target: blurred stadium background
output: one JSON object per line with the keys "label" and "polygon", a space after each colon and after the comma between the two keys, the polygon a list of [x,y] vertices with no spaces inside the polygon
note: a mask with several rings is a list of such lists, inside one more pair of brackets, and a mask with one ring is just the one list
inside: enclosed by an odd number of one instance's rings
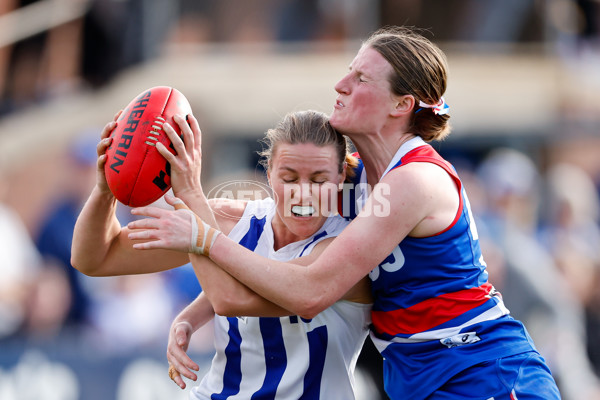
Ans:
{"label": "blurred stadium background", "polygon": [[[446,99],[451,106],[453,135],[435,147],[456,165],[466,185],[479,228],[492,283],[499,288],[514,316],[524,321],[550,365],[566,400],[600,399],[600,229],[599,225],[600,153],[600,39],[599,34],[600,0],[1,0],[0,15],[0,399],[187,399],[167,377],[166,340],[171,320],[200,290],[189,266],[159,274],[116,278],[87,278],[68,265],[73,223],[94,182],[95,147],[102,126],[135,95],[157,84],[176,87],[187,96],[203,130],[203,176],[205,189],[229,179],[264,179],[257,162],[258,139],[288,111],[311,108],[330,113],[336,94],[332,87],[345,72],[363,38],[378,27],[391,24],[419,27],[447,53],[451,75]],[[368,342],[359,364],[360,399],[380,399],[380,361]],[[212,356],[211,327],[196,334],[191,351],[199,364],[207,366]],[[124,223],[130,217],[124,206],[119,212]]]}

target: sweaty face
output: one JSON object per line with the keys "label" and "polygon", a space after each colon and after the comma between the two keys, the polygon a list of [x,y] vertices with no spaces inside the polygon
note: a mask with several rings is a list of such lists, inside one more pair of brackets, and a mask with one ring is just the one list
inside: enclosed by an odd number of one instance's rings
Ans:
{"label": "sweaty face", "polygon": [[330,118],[330,124],[340,132],[352,137],[356,135],[360,135],[378,132],[384,127],[391,112],[395,110],[396,102],[391,91],[391,86],[388,80],[393,71],[392,67],[380,53],[369,47],[362,47],[350,65],[349,72],[336,84],[335,89],[338,93],[334,110]]}
{"label": "sweaty face", "polygon": [[276,236],[275,240],[280,247],[292,242],[310,237],[320,229],[330,213],[335,211],[333,205],[337,204],[337,196],[338,184],[343,182],[344,175],[338,172],[338,158],[334,145],[319,147],[311,143],[301,144],[295,144],[279,143],[271,160],[268,176],[274,195],[277,208],[277,212],[273,220],[273,228]]}

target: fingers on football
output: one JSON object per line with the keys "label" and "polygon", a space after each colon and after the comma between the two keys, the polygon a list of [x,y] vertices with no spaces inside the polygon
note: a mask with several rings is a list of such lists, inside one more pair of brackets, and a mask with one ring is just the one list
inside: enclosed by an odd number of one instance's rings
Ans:
{"label": "fingers on football", "polygon": [[105,125],[101,133],[101,139],[103,139],[108,138],[116,126],[116,122],[115,121],[111,121]]}
{"label": "fingers on football", "polygon": [[198,121],[197,120],[192,113],[187,115],[188,123],[193,133],[193,138],[194,142],[193,142],[195,146],[200,147],[201,145],[201,136],[202,136]]}
{"label": "fingers on football", "polygon": [[112,138],[104,138],[98,143],[97,148],[97,156],[98,154],[97,163],[97,169],[103,173],[104,175],[104,168],[106,161],[107,157],[105,153],[108,147],[112,141]]}
{"label": "fingers on football", "polygon": [[168,161],[171,166],[176,162],[176,157],[168,150],[166,146],[164,146],[161,142],[157,142],[156,144],[156,148],[163,157]]}
{"label": "fingers on football", "polygon": [[97,155],[100,156],[105,154],[107,149],[111,143],[113,138],[107,137],[101,140],[98,144],[96,148],[97,152]]}
{"label": "fingers on football", "polygon": [[97,160],[97,169],[104,174],[104,169],[106,162],[106,156],[107,155],[103,154],[99,156]]}
{"label": "fingers on football", "polygon": [[176,154],[181,156],[182,155],[186,154],[185,152],[185,148],[184,143],[180,137],[179,137],[174,129],[170,124],[166,123],[163,124],[163,129],[164,129],[168,137],[172,143],[176,151]]}
{"label": "fingers on football", "polygon": [[[191,128],[185,118],[178,114],[174,116],[174,121],[178,124],[183,135],[183,139],[184,147],[189,152],[193,151],[194,145],[194,136]],[[182,153],[177,153],[180,154]]]}

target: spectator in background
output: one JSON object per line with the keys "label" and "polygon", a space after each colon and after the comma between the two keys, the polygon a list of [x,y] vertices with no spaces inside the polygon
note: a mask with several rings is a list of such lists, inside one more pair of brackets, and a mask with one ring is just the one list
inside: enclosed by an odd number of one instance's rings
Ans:
{"label": "spectator in background", "polygon": [[36,241],[37,248],[47,261],[55,264],[64,271],[68,277],[72,302],[68,314],[67,323],[75,325],[85,323],[89,299],[82,282],[86,277],[78,271],[71,267],[70,260],[73,229],[77,217],[95,181],[96,159],[96,138],[84,130],[69,151],[66,158],[68,175],[62,180],[60,197],[54,201],[41,225]]}
{"label": "spectator in background", "polygon": [[[6,106],[3,96],[7,83],[8,77],[8,72],[11,53],[12,49],[11,45],[0,46],[0,115],[2,114]],[[17,0],[5,0],[0,3],[0,17],[3,17],[11,12],[16,8],[17,4]]]}
{"label": "spectator in background", "polygon": [[176,17],[177,2],[173,1],[133,0],[91,0],[89,9],[84,18],[82,55],[81,56],[81,73],[84,80],[94,88],[99,88],[110,82],[118,73],[124,69],[151,59],[158,55]]}
{"label": "spectator in background", "polygon": [[[70,303],[70,297],[65,294],[66,282],[64,272],[60,270],[51,264],[44,264],[25,226],[17,213],[8,207],[2,204],[2,192],[0,195],[0,340],[12,339],[25,333],[34,337],[50,337],[56,334],[62,325],[65,318],[66,311]],[[0,193],[4,189],[0,182]]]}
{"label": "spectator in background", "polygon": [[553,257],[561,275],[584,308],[586,317],[586,327],[588,351],[596,372],[600,373],[600,349],[598,339],[600,335],[600,297],[597,290],[600,277],[600,228],[598,224],[600,212],[600,199],[593,181],[585,171],[573,165],[567,164],[558,164],[550,167],[546,174],[546,206],[541,233],[542,241]]}
{"label": "spectator in background", "polygon": [[276,32],[276,39],[283,41],[292,41],[313,40],[318,32],[323,26],[319,13],[319,0],[293,0],[285,2],[281,7],[278,14]]}
{"label": "spectator in background", "polygon": [[22,328],[27,318],[27,305],[28,297],[34,286],[41,267],[41,259],[33,244],[25,227],[17,214],[13,211],[0,203],[0,277],[0,334],[0,339],[4,339],[16,334]]}
{"label": "spectator in background", "polygon": [[[78,215],[95,183],[96,175],[96,160],[97,130],[91,129],[80,132],[67,154],[65,170],[69,171],[60,182],[60,194],[49,210],[36,238],[36,244],[46,263],[54,266],[69,278],[65,288],[71,299],[66,322],[67,328],[82,329],[89,333],[94,340],[109,349],[118,351],[122,349],[157,344],[158,340],[166,339],[166,328],[178,310],[197,296],[200,290],[191,265],[153,276],[140,276],[98,280],[86,276],[71,266],[71,247],[74,227]],[[119,204],[117,208],[122,221],[130,222],[131,216],[127,207]]]}
{"label": "spectator in background", "polygon": [[13,15],[17,24],[27,25],[31,31],[15,38],[14,42],[0,49],[0,115],[12,113],[51,98],[89,86],[95,89],[104,86],[123,69],[150,59],[158,55],[176,17],[177,2],[157,2],[150,0],[96,0],[70,5],[80,7],[80,14],[76,9],[70,20],[56,25],[51,24],[46,30],[46,21],[41,20],[45,14],[60,14],[60,8],[69,7],[70,3],[36,0],[2,0],[0,7],[0,15],[21,11],[28,6],[32,12]]}
{"label": "spectator in background", "polygon": [[59,25],[50,25],[50,29],[44,30],[46,21],[40,21],[39,15],[52,12],[63,5],[53,2],[42,2],[38,0],[10,0],[1,2],[0,11],[20,13],[24,7],[31,7],[32,12],[19,14],[17,19],[14,13],[15,23],[26,25],[31,29],[30,36],[14,38],[20,39],[0,50],[0,115],[16,111],[55,96],[67,93],[80,86],[80,62],[81,44],[78,39],[81,35],[82,25],[81,19],[74,15],[73,19]]}
{"label": "spectator in background", "polygon": [[571,290],[582,304],[588,304],[596,287],[592,286],[594,282],[594,278],[600,265],[600,230],[598,224],[598,218],[600,210],[599,196],[592,180],[584,171],[574,165],[564,164],[558,164],[550,167],[546,175],[546,206],[544,222],[541,231],[541,238],[544,244],[553,257],[561,274]]}
{"label": "spectator in background", "polygon": [[483,190],[478,191],[486,196],[486,209],[474,213],[481,217],[477,222],[484,249],[490,272],[490,280],[500,290],[511,313],[524,322],[540,351],[545,354],[565,400],[591,399],[600,394],[598,381],[592,372],[585,348],[584,316],[582,306],[562,277],[552,256],[537,238],[541,178],[533,161],[522,152],[507,148],[501,148],[493,151],[485,158],[476,171]]}

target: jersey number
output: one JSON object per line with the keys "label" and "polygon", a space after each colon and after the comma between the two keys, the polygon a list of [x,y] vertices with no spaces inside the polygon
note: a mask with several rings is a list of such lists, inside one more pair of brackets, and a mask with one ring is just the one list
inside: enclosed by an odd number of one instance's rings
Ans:
{"label": "jersey number", "polygon": [[404,264],[405,258],[399,246],[396,246],[391,254],[380,264],[369,273],[370,281],[374,281],[378,279],[380,275],[380,268],[387,272],[394,272],[400,270]]}

